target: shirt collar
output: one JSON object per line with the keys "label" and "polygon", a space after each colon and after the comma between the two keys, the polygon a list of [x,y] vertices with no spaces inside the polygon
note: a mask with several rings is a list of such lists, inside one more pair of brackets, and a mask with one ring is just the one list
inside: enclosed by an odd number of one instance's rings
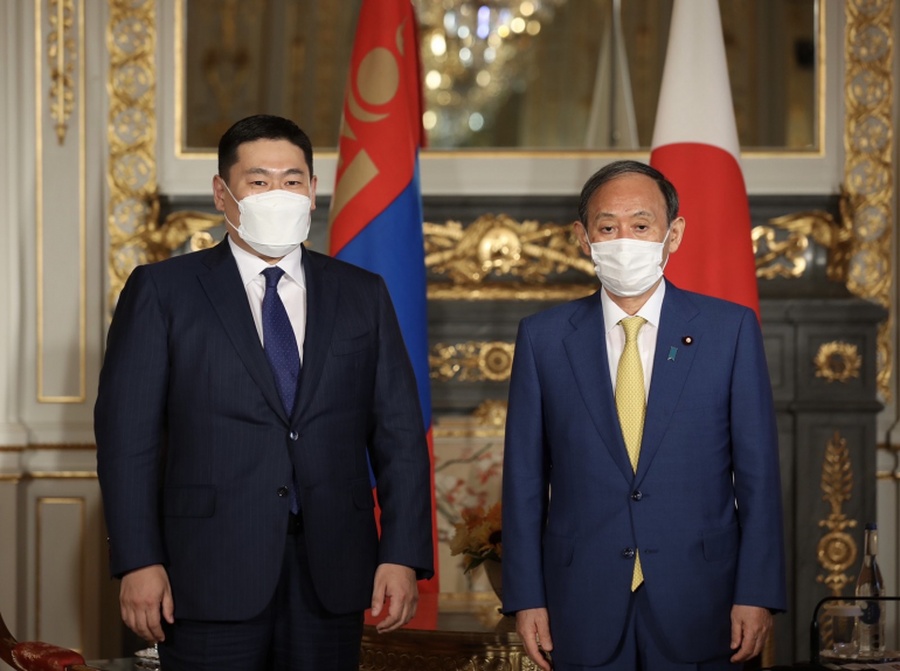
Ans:
{"label": "shirt collar", "polygon": [[[648,299],[635,315],[643,317],[648,323],[658,329],[663,301],[667,282],[663,279]],[[613,302],[606,290],[601,287],[600,296],[605,328],[607,333],[613,329],[621,320],[629,316],[626,312]]]}
{"label": "shirt collar", "polygon": [[[228,242],[238,267],[245,288],[250,282],[257,280],[261,272],[271,266],[266,261],[238,246],[232,239],[228,234]],[[303,258],[302,245],[278,261],[276,265],[284,270],[286,276],[305,289],[305,275],[302,268]]]}

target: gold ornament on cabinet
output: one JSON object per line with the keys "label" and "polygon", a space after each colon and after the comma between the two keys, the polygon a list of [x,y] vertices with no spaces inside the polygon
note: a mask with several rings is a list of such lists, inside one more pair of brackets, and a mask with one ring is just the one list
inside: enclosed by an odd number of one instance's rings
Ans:
{"label": "gold ornament on cabinet", "polygon": [[835,382],[845,383],[852,379],[859,377],[862,360],[856,345],[839,341],[834,341],[821,344],[814,358],[814,364],[816,368],[816,377],[824,378],[828,383]]}

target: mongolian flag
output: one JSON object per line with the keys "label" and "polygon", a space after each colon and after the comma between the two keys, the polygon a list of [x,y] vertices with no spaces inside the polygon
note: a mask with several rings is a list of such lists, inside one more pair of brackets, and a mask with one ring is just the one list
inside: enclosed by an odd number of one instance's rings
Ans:
{"label": "mongolian flag", "polygon": [[[344,106],[339,143],[339,158],[334,192],[330,209],[330,252],[333,256],[381,275],[388,286],[416,377],[433,467],[433,449],[427,337],[426,275],[424,261],[423,220],[418,155],[425,139],[422,121],[422,97],[416,19],[411,0],[363,0],[359,15]],[[434,523],[435,579],[420,584],[420,592],[438,592],[437,531]],[[434,489],[432,476],[432,513],[434,522]]]}
{"label": "mongolian flag", "polygon": [[650,163],[674,184],[680,196],[680,212],[686,222],[684,238],[678,252],[670,256],[665,275],[681,288],[708,294],[743,304],[760,313],[748,198],[740,164],[739,143],[731,93],[718,0],[675,0],[652,144]]}

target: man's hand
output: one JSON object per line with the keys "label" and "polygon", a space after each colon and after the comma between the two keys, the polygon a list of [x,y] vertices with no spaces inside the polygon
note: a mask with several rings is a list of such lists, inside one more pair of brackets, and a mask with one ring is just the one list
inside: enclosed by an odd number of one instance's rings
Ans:
{"label": "man's hand", "polygon": [[163,641],[165,637],[161,626],[160,613],[170,625],[174,622],[174,603],[167,574],[163,566],[157,564],[134,570],[124,575],[121,582],[120,595],[120,608],[123,621],[133,632],[148,642],[155,643]]}
{"label": "man's hand", "polygon": [[376,571],[371,606],[371,614],[376,617],[382,612],[386,598],[390,600],[387,616],[375,626],[378,633],[384,633],[398,629],[410,621],[416,612],[418,597],[418,590],[415,577],[415,571],[408,567],[396,564],[385,563],[379,565]]}
{"label": "man's hand", "polygon": [[520,610],[516,614],[516,631],[522,642],[529,658],[543,671],[550,671],[552,666],[542,652],[549,653],[553,648],[549,627],[549,616],[546,608]]}
{"label": "man's hand", "polygon": [[734,605],[731,612],[731,649],[737,651],[731,658],[731,663],[737,663],[749,660],[761,653],[773,625],[773,618],[768,609],[754,606]]}

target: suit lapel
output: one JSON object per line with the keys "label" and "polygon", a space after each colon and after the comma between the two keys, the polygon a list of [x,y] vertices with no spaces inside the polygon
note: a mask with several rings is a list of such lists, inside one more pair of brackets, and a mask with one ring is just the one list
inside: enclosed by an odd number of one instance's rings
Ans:
{"label": "suit lapel", "polygon": [[[661,313],[652,373],[651,383],[637,475],[638,482],[648,470],[664,436],[681,395],[696,352],[703,334],[691,327],[691,322],[697,314],[697,309],[682,291],[668,283]],[[684,340],[689,336],[691,345],[685,345]]]}
{"label": "suit lapel", "polygon": [[308,408],[319,382],[332,337],[339,299],[340,285],[338,278],[327,269],[331,257],[308,252],[304,247],[304,268],[307,290],[307,309],[302,370],[298,398],[293,415],[296,419]]}
{"label": "suit lapel", "polygon": [[261,344],[238,268],[232,256],[227,239],[214,248],[205,261],[209,271],[198,277],[224,329],[249,373],[261,390],[268,403],[287,423],[288,419],[278,393],[273,374]]}
{"label": "suit lapel", "polygon": [[610,376],[602,309],[598,293],[581,301],[579,307],[569,320],[575,330],[564,338],[564,344],[577,386],[587,406],[589,414],[606,448],[626,479],[631,482],[634,476],[626,451],[619,424]]}

